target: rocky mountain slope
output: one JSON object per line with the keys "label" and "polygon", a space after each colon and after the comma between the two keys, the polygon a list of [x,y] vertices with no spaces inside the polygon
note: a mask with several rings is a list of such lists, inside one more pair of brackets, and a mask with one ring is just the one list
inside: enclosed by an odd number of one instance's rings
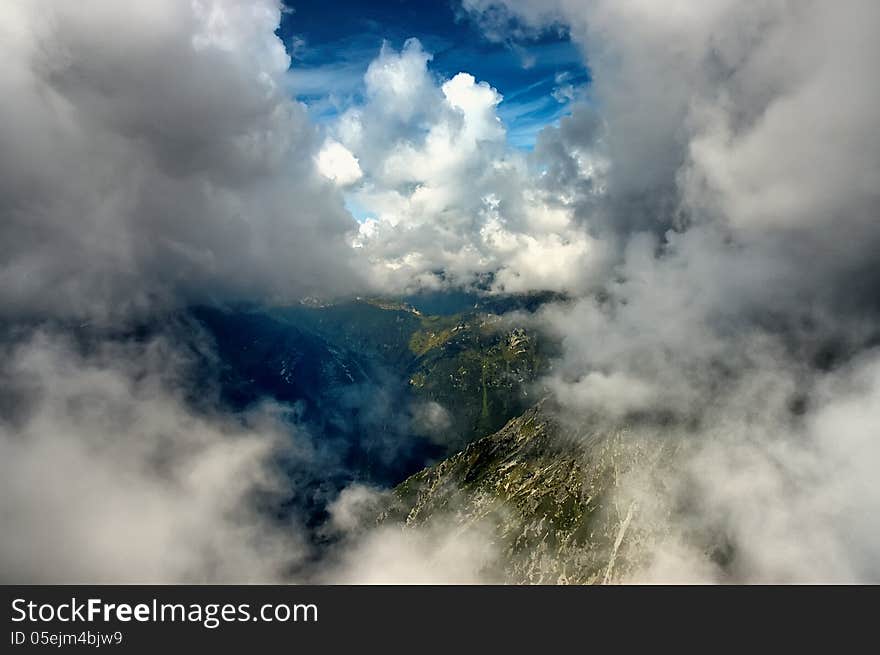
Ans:
{"label": "rocky mountain slope", "polygon": [[638,500],[621,493],[618,482],[638,464],[641,470],[658,465],[668,454],[661,443],[632,442],[624,433],[600,434],[580,434],[559,424],[543,402],[506,424],[501,430],[475,442],[449,458],[410,477],[396,488],[394,503],[380,516],[380,522],[397,521],[408,527],[424,526],[436,521],[451,523],[457,530],[487,529],[499,557],[494,568],[486,573],[490,579],[519,583],[610,583],[625,577],[641,563],[640,541],[658,536],[638,520]]}

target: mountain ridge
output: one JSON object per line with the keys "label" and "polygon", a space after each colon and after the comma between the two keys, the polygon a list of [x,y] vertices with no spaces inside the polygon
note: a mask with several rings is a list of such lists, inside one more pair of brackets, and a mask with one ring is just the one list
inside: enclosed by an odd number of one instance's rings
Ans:
{"label": "mountain ridge", "polygon": [[508,423],[499,431],[474,442],[448,458],[411,476],[395,488],[393,502],[379,517],[379,522],[415,528],[443,520],[461,530],[483,526],[498,551],[498,561],[486,575],[507,583],[605,583],[619,580],[633,570],[639,561],[637,542],[646,535],[633,520],[638,504],[618,494],[620,476],[636,464],[659,458],[662,449],[657,444],[631,443],[622,431],[578,435],[555,418],[549,401],[542,401]]}

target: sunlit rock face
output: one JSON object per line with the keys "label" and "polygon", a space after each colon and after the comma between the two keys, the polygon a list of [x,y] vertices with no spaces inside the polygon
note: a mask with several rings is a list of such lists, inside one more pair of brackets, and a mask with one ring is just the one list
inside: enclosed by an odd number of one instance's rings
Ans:
{"label": "sunlit rock face", "polygon": [[409,478],[396,488],[394,505],[382,515],[382,521],[398,521],[415,530],[436,522],[449,522],[463,532],[481,527],[498,550],[496,559],[484,569],[485,579],[517,583],[564,584],[616,582],[632,574],[649,554],[647,541],[656,535],[639,521],[637,500],[620,494],[620,480],[638,467],[656,465],[665,455],[662,444],[635,443],[623,432],[607,434],[580,434],[562,427],[544,402],[512,420],[498,432],[473,443],[455,455]]}

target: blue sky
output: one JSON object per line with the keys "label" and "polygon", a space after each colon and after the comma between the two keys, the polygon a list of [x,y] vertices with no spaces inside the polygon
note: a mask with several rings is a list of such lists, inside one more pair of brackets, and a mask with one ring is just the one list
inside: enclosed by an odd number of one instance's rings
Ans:
{"label": "blue sky", "polygon": [[293,93],[310,108],[315,120],[325,121],[359,100],[363,89],[363,75],[370,61],[376,57],[384,39],[398,50],[409,36],[418,38],[426,51],[435,55],[429,67],[440,78],[449,78],[464,70],[497,88],[505,98],[498,110],[508,128],[508,142],[519,148],[530,148],[539,129],[566,114],[572,90],[585,87],[589,79],[580,54],[565,34],[550,32],[528,42],[509,44],[491,42],[465,14],[456,0],[425,2],[409,0],[375,0],[368,2],[353,0],[284,0],[290,11],[284,15],[278,32],[292,56]]}

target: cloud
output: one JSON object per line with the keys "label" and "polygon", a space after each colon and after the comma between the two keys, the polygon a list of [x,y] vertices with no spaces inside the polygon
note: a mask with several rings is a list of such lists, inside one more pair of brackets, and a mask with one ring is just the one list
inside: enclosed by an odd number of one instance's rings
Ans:
{"label": "cloud", "polygon": [[[649,439],[659,431],[677,440],[683,470],[662,470],[663,486],[634,477],[625,493],[665,498],[663,507],[642,503],[642,524],[665,523],[666,537],[654,545],[653,563],[638,573],[642,580],[829,581],[876,580],[878,543],[870,520],[859,527],[854,517],[876,514],[876,487],[860,463],[874,458],[875,442],[862,428],[871,416],[877,336],[877,191],[880,180],[880,86],[869,72],[879,50],[872,35],[880,24],[880,10],[870,1],[845,4],[765,2],[746,5],[725,0],[701,3],[592,2],[511,0],[501,3],[468,0],[465,6],[494,30],[514,19],[534,32],[564,24],[584,50],[592,81],[587,100],[570,118],[540,135],[535,155],[546,159],[546,184],[571,198],[570,206],[610,261],[594,284],[603,290],[543,311],[544,325],[561,339],[564,353],[548,383],[575,421],[629,426],[637,438]],[[723,567],[710,554],[723,543]]]}
{"label": "cloud", "polygon": [[0,421],[0,470],[4,484],[0,509],[9,527],[0,543],[0,578],[7,582],[31,583],[140,582],[275,582],[308,552],[303,530],[294,522],[275,521],[259,506],[286,493],[276,459],[285,441],[292,438],[276,410],[268,406],[244,418],[194,410],[186,395],[186,358],[177,346],[163,338],[140,344],[103,342],[90,352],[57,332],[41,331],[4,348]]}
{"label": "cloud", "polygon": [[347,186],[359,180],[363,175],[356,157],[341,144],[332,140],[328,140],[317,155],[316,163],[320,173],[340,186]]}
{"label": "cloud", "polygon": [[186,3],[165,0],[129,7],[107,0],[92,0],[84,7],[14,0],[2,8],[0,90],[6,99],[0,112],[0,301],[5,316],[61,316],[106,320],[159,306],[217,299],[257,298],[283,300],[309,293],[332,295],[357,288],[357,263],[348,244],[357,226],[312,162],[321,144],[302,107],[285,96],[285,80],[289,59],[274,32],[280,15],[277,1],[208,0]]}
{"label": "cloud", "polygon": [[451,440],[450,430],[453,422],[451,414],[444,406],[435,401],[426,401],[415,403],[412,409],[412,419],[410,428],[417,434],[424,434],[441,444]]}
{"label": "cloud", "polygon": [[413,38],[406,41],[402,50],[396,54],[387,42],[383,44],[380,54],[368,67],[364,79],[368,96],[390,116],[404,122],[425,112],[430,102],[437,94],[432,80],[427,71],[427,63],[433,56],[423,51],[420,42]]}
{"label": "cloud", "polygon": [[[653,499],[655,504],[638,517],[642,525],[657,525],[659,516],[676,516],[657,533],[663,536],[651,542],[645,564],[630,573],[631,581],[674,582],[685,581],[759,583],[863,583],[880,579],[880,565],[877,560],[877,512],[880,507],[880,497],[869,462],[875,461],[879,447],[875,432],[880,357],[874,350],[817,384],[810,411],[795,420],[784,411],[785,397],[779,386],[790,382],[782,373],[774,385],[766,383],[751,394],[739,393],[746,406],[734,409],[730,401],[710,415],[697,439],[685,439],[678,459],[683,468],[678,471],[670,493],[668,468],[654,472],[665,481],[634,477],[621,485],[626,493]],[[690,510],[681,512],[681,502]]]}
{"label": "cloud", "polygon": [[397,526],[382,526],[367,532],[365,536],[349,544],[320,578],[323,584],[483,584],[495,581],[490,572],[498,557],[489,537],[490,533],[480,527],[464,528],[438,520],[433,525],[416,528]]}
{"label": "cloud", "polygon": [[354,483],[341,490],[337,497],[326,507],[329,517],[328,525],[325,529],[331,533],[355,534],[369,528],[381,511],[387,500],[388,493],[360,483]]}
{"label": "cloud", "polygon": [[413,38],[397,53],[386,43],[365,76],[367,95],[365,104],[347,109],[329,129],[333,137],[356,157],[364,177],[347,191],[350,198],[370,219],[363,224],[356,246],[372,262],[371,277],[374,285],[392,292],[442,288],[479,286],[491,292],[514,293],[533,290],[578,291],[588,287],[605,260],[601,246],[583,229],[566,200],[549,192],[529,158],[506,143],[506,129],[497,112],[503,96],[488,84],[463,71],[446,80],[437,80],[428,67],[431,58]]}

